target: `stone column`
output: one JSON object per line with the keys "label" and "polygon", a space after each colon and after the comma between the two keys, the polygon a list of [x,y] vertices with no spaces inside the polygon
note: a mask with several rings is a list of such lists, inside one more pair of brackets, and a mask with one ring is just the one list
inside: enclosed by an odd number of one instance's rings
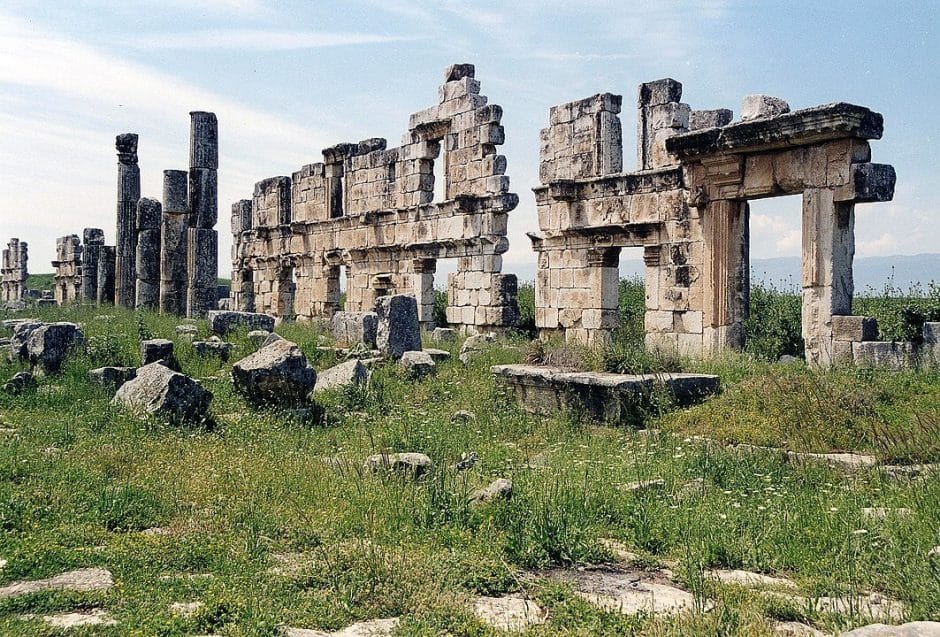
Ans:
{"label": "stone column", "polygon": [[137,153],[138,135],[131,133],[116,136],[116,145],[118,156],[117,230],[116,247],[115,288],[115,304],[133,309],[135,301],[136,275],[135,271],[137,232],[136,225],[137,203],[140,198],[140,176]]}
{"label": "stone column", "polygon": [[160,256],[162,209],[160,202],[149,198],[141,198],[138,203],[137,218],[138,237],[135,268],[137,276],[136,285],[136,308],[155,310],[159,308],[160,286]]}
{"label": "stone column", "polygon": [[165,170],[164,175],[163,204],[161,223],[160,289],[159,300],[160,313],[182,316],[186,311],[187,287],[187,245],[189,218],[187,195],[187,172],[178,170]]}
{"label": "stone column", "polygon": [[97,305],[110,304],[114,303],[115,288],[116,250],[116,246],[110,246],[102,245],[99,249],[98,254]]}
{"label": "stone column", "polygon": [[97,303],[98,265],[100,254],[100,249],[105,240],[102,229],[96,228],[84,228],[83,233],[83,240],[82,289],[81,297],[84,302]]}
{"label": "stone column", "polygon": [[718,200],[709,203],[703,217],[704,260],[703,285],[703,347],[706,352],[715,352],[725,349],[742,349],[744,345],[744,335],[743,322],[747,315],[749,300],[749,210],[746,202],[734,200]]}
{"label": "stone column", "polygon": [[243,311],[253,311],[254,305],[253,297],[254,293],[251,271],[243,261],[242,250],[242,243],[243,233],[250,231],[252,226],[252,200],[241,200],[232,204],[231,228],[233,237],[232,256],[232,277],[231,292],[235,309]]}
{"label": "stone column", "polygon": [[189,189],[189,229],[187,241],[187,267],[188,271],[187,316],[194,317],[202,316],[217,305],[216,283],[218,275],[218,236],[214,229],[218,215],[217,186],[218,151],[218,126],[215,114],[206,112],[195,111],[190,113],[191,119]]}
{"label": "stone column", "polygon": [[803,194],[802,236],[802,327],[807,363],[828,368],[833,362],[832,316],[851,314],[854,290],[853,263],[855,246],[854,231],[854,204],[850,202],[834,202],[834,191],[827,189],[808,189]]}
{"label": "stone column", "polygon": [[436,271],[436,259],[415,259],[412,264],[413,270],[411,288],[416,297],[419,321],[425,330],[430,331],[435,328],[434,311],[435,296],[434,291],[434,275]]}

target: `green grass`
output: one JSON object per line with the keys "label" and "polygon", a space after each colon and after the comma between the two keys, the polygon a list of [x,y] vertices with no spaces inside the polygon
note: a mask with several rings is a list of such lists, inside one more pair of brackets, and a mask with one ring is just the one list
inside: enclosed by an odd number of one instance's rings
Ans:
{"label": "green grass", "polygon": [[[413,383],[391,366],[377,368],[370,389],[337,392],[319,399],[314,417],[304,419],[284,410],[252,408],[230,388],[229,364],[195,358],[185,341],[176,340],[180,365],[212,391],[215,428],[174,427],[125,415],[85,378],[90,366],[135,363],[140,333],[176,339],[173,318],[116,309],[48,309],[35,312],[43,319],[72,319],[84,323],[89,350],[72,358],[60,376],[41,378],[37,389],[16,397],[0,393],[0,427],[16,433],[0,433],[0,556],[10,562],[0,573],[0,583],[49,576],[75,567],[104,566],[113,572],[117,585],[106,593],[42,593],[0,600],[0,635],[53,634],[37,620],[23,621],[19,616],[103,605],[121,624],[71,635],[277,635],[281,625],[333,630],[360,619],[402,615],[401,635],[494,635],[468,613],[467,596],[525,591],[550,610],[550,623],[530,630],[532,635],[769,635],[770,620],[795,614],[828,629],[861,623],[853,617],[830,618],[774,605],[752,592],[703,584],[701,574],[708,567],[744,568],[789,575],[810,595],[876,590],[909,603],[911,619],[940,616],[940,573],[926,556],[940,529],[940,481],[893,478],[878,470],[848,476],[828,467],[792,462],[771,451],[742,451],[692,441],[691,434],[799,448],[869,450],[898,461],[938,460],[936,414],[940,412],[940,380],[936,371],[809,371],[801,366],[772,365],[750,355],[682,366],[722,374],[724,394],[692,409],[651,416],[645,424],[661,434],[528,415],[496,389],[488,370],[491,364],[520,361],[528,344],[520,337],[465,366],[455,360],[442,364],[436,377]],[[676,577],[690,589],[718,601],[715,610],[678,618],[627,618],[600,611],[557,583],[520,577],[527,569],[595,563],[610,558],[598,539],[616,537],[653,564],[674,559]],[[362,472],[365,457],[380,450],[426,452],[436,468],[420,482]],[[330,338],[306,325],[284,324],[277,330],[301,346],[319,370],[335,362],[335,355],[316,350]],[[497,477],[512,478],[513,499],[471,508],[467,494]],[[869,506],[908,507],[912,517],[863,523],[859,509]],[[632,494],[617,485],[656,478],[665,480],[664,490]],[[206,604],[191,618],[173,616],[168,604],[198,600]],[[451,468],[464,452],[480,456],[475,468],[458,474]],[[233,361],[252,351],[244,333],[237,333]],[[280,575],[270,570],[293,554],[297,568]],[[477,419],[457,425],[450,420],[457,410],[471,410]],[[0,379],[22,367],[0,359]],[[139,533],[155,525],[169,530],[166,536]],[[634,342],[628,325],[621,342]]]}

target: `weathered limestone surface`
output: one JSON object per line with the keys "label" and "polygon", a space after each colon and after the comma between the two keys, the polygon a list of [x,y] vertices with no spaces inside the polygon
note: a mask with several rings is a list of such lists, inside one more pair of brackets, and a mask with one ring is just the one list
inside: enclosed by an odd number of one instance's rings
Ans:
{"label": "weathered limestone surface", "polygon": [[81,276],[81,299],[87,303],[96,303],[98,296],[97,292],[98,280],[98,267],[101,246],[105,244],[105,236],[103,230],[99,228],[84,228],[83,233],[83,242]]}
{"label": "weathered limestone surface", "polygon": [[188,191],[189,227],[187,242],[187,263],[188,277],[187,300],[187,316],[200,317],[217,306],[216,283],[218,272],[218,235],[214,229],[218,216],[217,173],[218,165],[218,123],[215,114],[201,111],[192,111],[191,118],[189,185]]}
{"label": "weathered limestone surface", "polygon": [[719,388],[719,376],[698,374],[674,373],[631,375],[591,372],[572,372],[558,368],[527,365],[501,365],[490,368],[498,382],[515,396],[527,411],[546,415],[565,411],[584,415],[596,420],[612,422],[624,422],[635,418],[651,401],[656,390],[663,389],[669,393],[678,405],[690,405],[718,392]]}
{"label": "weathered limestone surface", "polygon": [[160,287],[160,259],[162,208],[160,202],[149,198],[141,198],[138,203],[136,223],[138,233],[135,269],[136,273],[136,307],[142,309],[155,310],[159,308]]}
{"label": "weathered limestone surface", "polygon": [[24,300],[26,295],[26,284],[28,276],[28,244],[12,237],[2,252],[2,262],[0,262],[0,303],[17,302]]}
{"label": "weathered limestone surface", "polygon": [[132,367],[114,366],[106,366],[99,368],[93,369],[88,372],[89,380],[95,384],[113,392],[115,391],[126,382],[136,377],[137,372],[137,368]]}
{"label": "weathered limestone surface", "polygon": [[369,372],[359,359],[353,359],[339,364],[322,371],[318,372],[314,393],[336,389],[349,386],[366,384],[369,379]]}
{"label": "weathered limestone surface", "polygon": [[99,305],[114,303],[115,288],[116,250],[115,246],[100,245],[98,252],[97,285],[97,294],[96,303]]}
{"label": "weathered limestone surface", "polygon": [[407,351],[418,351],[422,349],[420,327],[415,296],[400,294],[380,297],[376,301],[375,307],[377,319],[376,347],[391,358],[399,359]]}
{"label": "weathered limestone surface", "polygon": [[163,203],[161,226],[160,283],[160,310],[162,314],[184,315],[186,311],[188,279],[187,262],[187,243],[189,226],[187,172],[178,170],[164,170]]}
{"label": "weathered limestone surface", "polygon": [[232,370],[232,378],[236,389],[250,399],[259,402],[268,402],[276,404],[303,401],[313,388],[316,382],[316,372],[308,363],[306,357],[297,345],[281,338],[235,363]]}
{"label": "weathered limestone surface", "polygon": [[404,368],[412,379],[418,379],[426,376],[430,376],[436,374],[436,364],[428,352],[422,351],[405,351],[401,356],[398,363]]}
{"label": "weathered limestone surface", "polygon": [[263,330],[269,332],[273,332],[275,324],[275,317],[266,314],[246,312],[214,310],[207,313],[208,323],[211,331],[216,334],[223,335],[239,327],[243,327],[249,330]]}
{"label": "weathered limestone surface", "polygon": [[502,110],[483,97],[472,65],[457,65],[447,68],[437,104],[412,115],[400,147],[388,149],[386,140],[376,138],[325,148],[322,162],[306,165],[290,176],[273,177],[256,183],[252,199],[239,201],[232,206],[233,256],[232,293],[237,309],[261,311],[305,320],[330,316],[340,308],[342,273],[347,278],[345,311],[370,312],[379,296],[408,292],[416,297],[421,325],[433,328],[433,285],[437,259],[457,259],[457,271],[448,277],[447,321],[465,331],[514,325],[518,317],[515,276],[502,274],[502,254],[509,248],[506,236],[507,213],[516,207],[519,198],[510,192],[505,157],[496,153],[503,141]]}
{"label": "weathered limestone surface", "polygon": [[58,372],[70,351],[75,347],[83,345],[85,341],[83,330],[76,324],[68,322],[59,322],[43,325],[30,331],[26,346],[27,355],[31,364],[38,366],[46,373],[54,373]]}
{"label": "weathered limestone surface", "polygon": [[341,311],[334,314],[331,321],[333,335],[338,343],[350,345],[361,343],[370,348],[375,348],[378,326],[378,315],[374,312],[349,312]]}
{"label": "weathered limestone surface", "polygon": [[122,406],[139,414],[147,414],[174,422],[184,422],[197,423],[205,420],[212,397],[212,393],[205,389],[196,381],[159,363],[151,363],[138,369],[136,377],[126,382],[120,387],[112,400],[113,404]]}
{"label": "weathered limestone surface", "polygon": [[896,176],[890,166],[872,163],[868,140],[881,138],[883,117],[863,107],[839,103],[790,112],[785,101],[765,96],[747,96],[742,121],[733,123],[729,109],[694,111],[681,101],[682,85],[673,79],[644,83],[638,90],[637,172],[622,172],[619,96],[606,93],[551,108],[548,127],[540,133],[540,185],[535,191],[540,232],[529,234],[537,257],[535,322],[543,336],[559,332],[569,340],[589,343],[606,340],[618,323],[619,255],[623,247],[644,247],[647,345],[692,356],[742,346],[749,294],[749,199],[794,194],[803,195],[803,333],[809,363],[824,366],[852,357],[853,343],[871,339],[872,324],[860,318],[835,319],[850,314],[853,291],[854,203],[891,200]]}
{"label": "weathered limestone surface", "polygon": [[140,198],[140,173],[137,154],[138,134],[126,133],[116,136],[116,147],[118,156],[117,217],[116,258],[115,275],[115,304],[133,309],[135,304],[136,286],[137,205]]}
{"label": "weathered limestone surface", "polygon": [[168,339],[156,338],[141,341],[139,347],[141,361],[141,365],[144,366],[160,361],[164,361],[168,364],[175,365],[174,350],[174,342]]}
{"label": "weathered limestone surface", "polygon": [[54,270],[54,287],[53,291],[55,300],[59,305],[76,301],[80,298],[82,287],[82,246],[78,236],[73,234],[56,239],[56,259],[52,263]]}

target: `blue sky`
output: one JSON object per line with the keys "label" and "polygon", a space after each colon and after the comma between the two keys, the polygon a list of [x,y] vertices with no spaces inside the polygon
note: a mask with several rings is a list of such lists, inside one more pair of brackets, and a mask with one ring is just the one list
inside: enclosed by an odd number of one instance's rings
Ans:
{"label": "blue sky", "polygon": [[[50,272],[56,237],[96,225],[113,243],[116,169],[114,134],[139,132],[143,195],[160,198],[163,168],[187,168],[189,110],[213,110],[220,119],[220,263],[227,272],[229,203],[250,196],[255,182],[319,160],[321,147],[381,135],[397,146],[410,114],[434,103],[444,67],[453,62],[473,62],[489,101],[503,106],[509,174],[522,203],[511,215],[507,270],[535,262],[524,233],[537,228],[531,187],[537,186],[537,130],[546,124],[549,106],[607,90],[624,96],[624,168],[634,167],[635,89],[640,82],[670,76],[684,83],[683,99],[694,108],[732,108],[737,116],[745,93],[767,93],[785,98],[793,109],[843,100],[871,107],[885,115],[885,139],[873,143],[873,161],[893,164],[899,173],[895,202],[857,207],[857,256],[940,252],[940,156],[937,118],[940,101],[940,3],[830,2],[554,2],[407,2],[400,0],[329,2],[263,2],[259,0],[168,0],[47,2],[2,0],[0,12],[0,241],[14,235],[30,243],[30,271]],[[752,207],[752,257],[790,256],[799,253],[799,200],[791,198],[761,202]]]}

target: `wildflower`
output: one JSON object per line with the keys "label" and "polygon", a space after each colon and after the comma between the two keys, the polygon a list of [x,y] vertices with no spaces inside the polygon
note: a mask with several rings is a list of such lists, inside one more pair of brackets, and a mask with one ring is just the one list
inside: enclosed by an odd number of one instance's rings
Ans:
{"label": "wildflower", "polygon": [[719,514],[719,516],[718,517],[723,520],[726,520],[727,518],[726,514]]}
{"label": "wildflower", "polygon": [[858,536],[867,534],[869,532],[865,529],[858,529],[853,531],[852,530],[852,534]]}
{"label": "wildflower", "polygon": [[836,507],[830,507],[829,512],[834,513],[838,512],[839,509]]}

